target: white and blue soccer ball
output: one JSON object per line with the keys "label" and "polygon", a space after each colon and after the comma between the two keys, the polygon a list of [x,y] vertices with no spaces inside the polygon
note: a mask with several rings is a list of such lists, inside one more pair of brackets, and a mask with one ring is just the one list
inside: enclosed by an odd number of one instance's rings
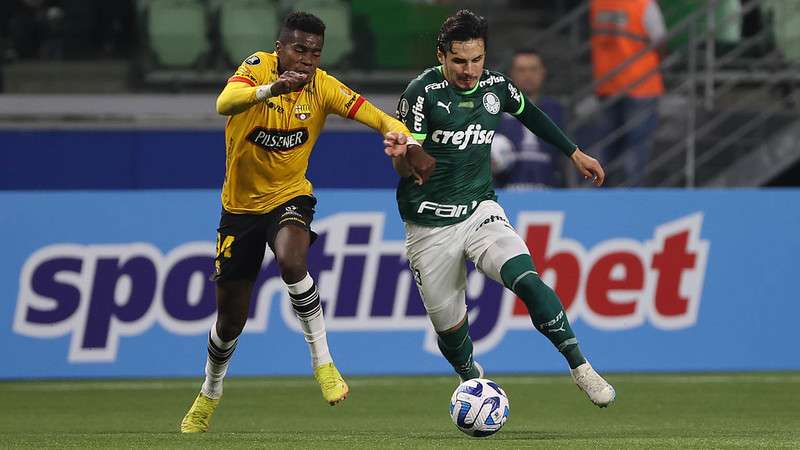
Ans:
{"label": "white and blue soccer ball", "polygon": [[489,379],[475,378],[464,382],[456,388],[451,398],[450,405],[450,415],[455,425],[464,433],[473,437],[485,437],[494,434],[501,429],[508,419],[510,406],[506,393],[497,383]]}

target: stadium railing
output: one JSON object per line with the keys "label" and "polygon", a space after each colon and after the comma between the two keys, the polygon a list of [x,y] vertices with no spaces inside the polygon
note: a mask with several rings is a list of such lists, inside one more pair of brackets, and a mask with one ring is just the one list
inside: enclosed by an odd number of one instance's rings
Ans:
{"label": "stadium railing", "polygon": [[[712,0],[689,11],[669,29],[666,40],[668,51],[657,70],[662,70],[668,87],[661,108],[662,123],[653,156],[647,167],[648,186],[701,186],[732,178],[723,176],[726,169],[742,171],[736,161],[758,151],[763,141],[796,131],[791,125],[800,119],[794,107],[797,103],[792,88],[800,79],[797,60],[786,57],[789,44],[800,44],[800,39],[791,40],[783,35],[783,46],[771,46],[776,30],[766,26],[757,33],[728,45],[726,51],[718,51],[717,40],[720,29],[753,11],[769,6],[768,0],[750,0],[739,9],[720,9],[718,1]],[[600,120],[614,101],[638,85],[648,74],[626,87],[619,95],[585,108],[592,98],[595,87],[618,74],[644,53],[656,49],[654,44],[634,56],[601,79],[592,81],[588,73],[590,49],[588,26],[589,1],[583,3],[534,38],[540,48],[549,48],[548,42],[567,39],[572,41],[571,49],[554,59],[559,66],[554,71],[584,72],[578,75],[562,79],[562,88],[576,119],[570,123],[570,132],[578,133]],[[594,154],[643,121],[645,116],[634,117],[619,128],[585,145]],[[607,166],[608,173],[617,175],[611,185],[626,186],[631,182],[620,175],[624,164],[624,155]],[[770,173],[788,167],[800,160],[800,151],[792,151],[777,161],[771,161]],[[752,185],[767,168],[763,165],[752,165],[751,175],[739,180],[738,185]]]}

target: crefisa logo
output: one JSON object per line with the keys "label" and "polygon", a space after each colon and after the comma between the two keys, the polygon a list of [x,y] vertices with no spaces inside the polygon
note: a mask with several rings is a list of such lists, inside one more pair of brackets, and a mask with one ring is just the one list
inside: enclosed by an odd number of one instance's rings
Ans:
{"label": "crefisa logo", "polygon": [[[69,362],[110,362],[115,360],[122,337],[144,334],[157,324],[169,332],[181,335],[206,334],[215,318],[214,284],[211,280],[215,247],[211,241],[184,243],[165,254],[149,243],[103,244],[94,245],[56,244],[41,248],[29,257],[22,268],[13,331],[21,335],[40,338],[70,337]],[[703,215],[698,212],[655,227],[651,238],[642,242],[628,238],[605,239],[588,248],[563,235],[564,214],[560,212],[521,212],[516,219],[517,230],[526,241],[542,278],[558,293],[572,322],[582,321],[603,330],[624,330],[646,325],[665,330],[686,328],[696,324],[710,243],[700,238]],[[337,213],[314,223],[319,237],[309,254],[310,273],[318,282],[329,331],[362,331],[425,330],[424,349],[436,353],[435,337],[405,257],[403,241],[384,240],[384,213]],[[467,298],[472,334],[477,352],[485,352],[498,344],[509,329],[533,330],[526,309],[514,294],[470,267],[467,280]],[[268,252],[257,280],[245,332],[266,332],[272,301],[280,302],[281,319],[287,326],[300,332],[273,255]]]}

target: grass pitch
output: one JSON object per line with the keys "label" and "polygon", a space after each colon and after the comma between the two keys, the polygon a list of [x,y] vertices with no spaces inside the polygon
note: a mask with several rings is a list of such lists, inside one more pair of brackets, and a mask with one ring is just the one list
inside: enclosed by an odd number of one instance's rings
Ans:
{"label": "grass pitch", "polygon": [[660,374],[607,376],[618,392],[617,402],[609,409],[598,409],[575,387],[568,376],[493,376],[507,391],[511,405],[510,420],[498,434],[484,439],[469,438],[456,429],[448,416],[448,402],[455,385],[455,377],[350,377],[351,395],[345,403],[331,408],[324,403],[312,378],[232,378],[226,381],[225,396],[213,419],[210,433],[183,436],[177,432],[178,424],[199,389],[200,379],[113,381],[44,381],[0,382],[0,447],[5,448],[199,448],[366,448],[682,448],[800,448],[800,373],[725,374]]}

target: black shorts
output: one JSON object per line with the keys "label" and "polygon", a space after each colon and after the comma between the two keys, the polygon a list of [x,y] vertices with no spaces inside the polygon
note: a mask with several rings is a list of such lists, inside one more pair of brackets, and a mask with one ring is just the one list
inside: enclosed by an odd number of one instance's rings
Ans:
{"label": "black shorts", "polygon": [[315,211],[316,199],[311,196],[297,196],[265,214],[236,214],[223,210],[217,232],[217,239],[214,275],[212,277],[213,281],[243,279],[255,280],[261,268],[266,246],[267,244],[274,253],[274,242],[279,229],[290,224],[309,230],[312,244],[317,236],[310,228]]}

